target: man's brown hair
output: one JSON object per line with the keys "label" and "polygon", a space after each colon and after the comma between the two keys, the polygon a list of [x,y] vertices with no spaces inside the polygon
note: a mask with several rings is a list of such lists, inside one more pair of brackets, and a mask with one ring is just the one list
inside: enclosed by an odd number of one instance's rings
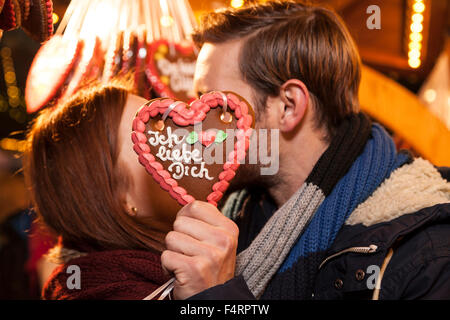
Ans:
{"label": "man's brown hair", "polygon": [[255,4],[239,9],[231,9],[210,13],[204,17],[200,27],[193,33],[193,40],[200,47],[205,43],[221,43],[231,40],[245,38],[240,54],[239,65],[242,77],[255,90],[258,106],[264,107],[268,96],[277,96],[283,83],[290,79],[298,79],[305,83],[317,111],[317,126],[326,128],[330,137],[343,118],[359,109],[358,98],[358,91],[360,79],[360,58],[353,40],[341,19],[331,10],[303,2],[281,1],[271,1],[260,4]]}
{"label": "man's brown hair", "polygon": [[130,178],[126,169],[118,167],[118,158],[120,147],[118,136],[119,126],[129,92],[128,86],[114,82],[106,86],[95,85],[78,92],[74,97],[53,109],[47,108],[39,114],[28,134],[28,147],[24,154],[24,173],[31,192],[34,208],[41,220],[48,229],[61,238],[64,246],[78,250],[145,249],[163,250],[158,241],[156,232],[149,224],[127,214],[125,194]]}

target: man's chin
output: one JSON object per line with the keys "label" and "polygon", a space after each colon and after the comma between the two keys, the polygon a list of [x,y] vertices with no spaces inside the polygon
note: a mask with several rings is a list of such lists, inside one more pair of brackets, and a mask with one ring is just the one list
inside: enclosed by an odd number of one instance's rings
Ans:
{"label": "man's chin", "polygon": [[260,174],[260,168],[258,165],[254,165],[244,164],[239,167],[234,178],[230,182],[227,192],[229,193],[246,188],[259,187],[266,187],[268,183],[267,179],[263,179]]}

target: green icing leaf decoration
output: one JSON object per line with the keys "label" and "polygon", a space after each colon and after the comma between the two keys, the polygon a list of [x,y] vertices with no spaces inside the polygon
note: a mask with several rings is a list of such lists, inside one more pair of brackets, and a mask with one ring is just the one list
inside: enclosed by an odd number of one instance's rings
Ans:
{"label": "green icing leaf decoration", "polygon": [[197,132],[193,131],[191,132],[190,132],[186,138],[186,142],[192,145],[193,144],[197,142],[198,140],[198,136]]}
{"label": "green icing leaf decoration", "polygon": [[226,141],[227,135],[223,130],[219,130],[216,134],[215,143],[219,144],[223,142],[225,139]]}

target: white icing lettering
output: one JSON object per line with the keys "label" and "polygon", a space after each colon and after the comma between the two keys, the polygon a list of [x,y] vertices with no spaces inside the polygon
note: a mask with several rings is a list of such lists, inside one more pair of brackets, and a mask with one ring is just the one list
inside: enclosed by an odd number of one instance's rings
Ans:
{"label": "white icing lettering", "polygon": [[[213,178],[209,176],[209,172],[205,165],[206,163],[203,161],[201,151],[197,149],[190,150],[188,143],[182,143],[184,140],[184,136],[179,136],[173,133],[171,128],[167,127],[167,136],[160,132],[148,130],[150,136],[148,140],[150,145],[155,147],[159,146],[158,150],[155,156],[162,161],[166,161],[173,162],[168,166],[168,171],[172,173],[172,177],[177,180],[181,179],[184,176],[191,176],[195,178],[205,178],[209,180],[213,180]],[[186,165],[192,163],[194,164],[191,166]],[[199,168],[196,164],[200,164]]]}
{"label": "white icing lettering", "polygon": [[205,167],[205,162],[202,162],[201,165],[200,169],[198,173],[195,172],[195,169],[197,169],[197,167],[192,167],[191,172],[191,176],[194,177],[202,178],[204,177],[209,180],[213,180],[213,178],[209,176],[208,171]]}

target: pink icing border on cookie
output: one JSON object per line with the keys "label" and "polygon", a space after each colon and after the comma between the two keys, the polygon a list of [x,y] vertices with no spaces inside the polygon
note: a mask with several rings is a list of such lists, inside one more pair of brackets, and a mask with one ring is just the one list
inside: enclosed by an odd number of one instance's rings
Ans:
{"label": "pink icing border on cookie", "polygon": [[[184,188],[178,185],[177,181],[173,179],[168,171],[163,168],[162,164],[155,159],[150,150],[145,133],[146,125],[150,118],[159,115],[163,115],[167,108],[175,101],[170,99],[152,101],[149,105],[144,105],[138,112],[133,122],[132,140],[134,145],[134,149],[138,156],[139,161],[159,184],[165,190],[182,205],[189,203],[195,200]],[[227,93],[228,107],[234,111],[234,115],[238,120],[236,125],[238,130],[236,134],[237,140],[233,151],[228,154],[228,159],[223,166],[223,170],[219,175],[219,181],[212,186],[212,192],[208,195],[206,200],[210,203],[216,206],[218,201],[222,198],[229,185],[229,181],[235,176],[235,172],[239,167],[239,162],[245,158],[249,145],[249,140],[252,133],[252,129],[253,117],[249,114],[248,105],[232,93]],[[182,126],[193,125],[203,121],[210,110],[223,105],[223,97],[219,92],[206,93],[199,99],[193,101],[189,107],[185,104],[178,104],[169,114],[175,124]]]}

